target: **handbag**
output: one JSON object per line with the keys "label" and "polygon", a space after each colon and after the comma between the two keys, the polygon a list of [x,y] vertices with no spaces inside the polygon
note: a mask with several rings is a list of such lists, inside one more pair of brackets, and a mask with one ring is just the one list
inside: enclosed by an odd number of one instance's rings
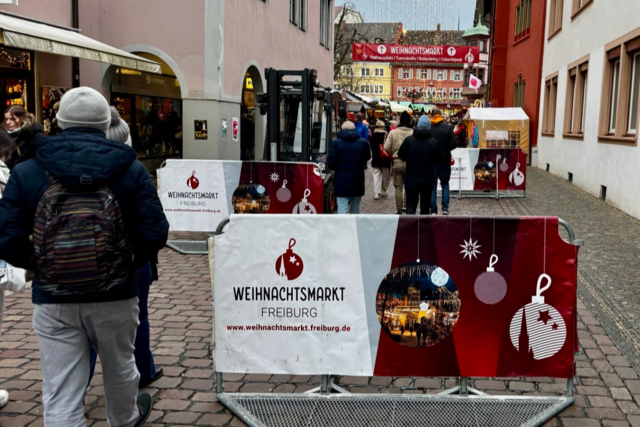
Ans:
{"label": "handbag", "polygon": [[15,267],[3,260],[0,260],[0,292],[8,291],[15,292],[19,292],[23,291],[26,285],[26,270]]}
{"label": "handbag", "polygon": [[380,157],[381,160],[392,160],[393,158],[393,156],[387,153],[385,149],[384,150],[384,146],[386,142],[387,135],[385,134],[384,140],[382,144],[379,145]]}

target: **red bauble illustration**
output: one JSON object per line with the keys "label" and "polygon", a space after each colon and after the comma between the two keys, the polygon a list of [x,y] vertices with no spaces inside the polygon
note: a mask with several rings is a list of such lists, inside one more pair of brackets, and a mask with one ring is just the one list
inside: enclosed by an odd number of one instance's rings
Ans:
{"label": "red bauble illustration", "polygon": [[199,182],[198,178],[195,177],[196,172],[195,169],[192,173],[192,176],[188,178],[186,183],[188,187],[195,190],[196,189],[199,187]]}
{"label": "red bauble illustration", "polygon": [[296,242],[295,238],[291,238],[289,244],[289,249],[276,260],[275,267],[276,273],[281,277],[285,278],[290,281],[297,279],[303,273],[304,265],[301,257],[293,252],[292,248],[295,246]]}

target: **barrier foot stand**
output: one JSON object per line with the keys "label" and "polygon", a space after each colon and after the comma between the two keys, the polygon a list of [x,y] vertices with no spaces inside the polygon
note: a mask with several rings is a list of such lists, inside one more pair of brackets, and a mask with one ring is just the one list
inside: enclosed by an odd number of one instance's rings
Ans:
{"label": "barrier foot stand", "polygon": [[437,394],[442,396],[453,395],[468,396],[469,394],[481,396],[486,396],[487,394],[481,391],[474,388],[468,386],[468,378],[464,377],[460,377],[460,385],[444,391]]}
{"label": "barrier foot stand", "polygon": [[334,377],[329,375],[322,375],[322,381],[321,386],[309,390],[303,393],[305,394],[326,395],[331,394],[331,391],[335,391],[341,394],[350,395],[351,393],[345,389],[339,386],[334,383]]}

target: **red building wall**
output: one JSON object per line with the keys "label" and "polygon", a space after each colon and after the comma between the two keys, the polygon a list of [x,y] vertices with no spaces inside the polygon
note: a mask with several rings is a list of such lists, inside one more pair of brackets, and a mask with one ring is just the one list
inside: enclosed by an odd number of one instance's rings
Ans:
{"label": "red building wall", "polygon": [[544,49],[546,1],[531,1],[531,21],[528,33],[516,38],[515,34],[516,8],[525,0],[501,0],[496,2],[496,8],[492,22],[493,41],[492,45],[491,84],[491,93],[490,98],[493,102],[495,107],[513,107],[514,95],[514,87],[520,74],[525,84],[524,109],[530,119],[530,140],[531,146],[537,146],[538,125],[542,76],[542,58]]}
{"label": "red building wall", "polygon": [[[464,69],[462,66],[453,68],[449,68],[435,65],[414,66],[410,67],[404,66],[393,66],[392,68],[392,86],[391,99],[395,101],[411,101],[409,98],[397,97],[398,87],[407,88],[424,88],[425,92],[429,88],[436,89],[438,86],[438,81],[436,77],[438,70],[447,70],[447,79],[440,82],[440,88],[446,88],[446,98],[444,104],[449,104],[459,106],[462,99],[449,99],[450,88],[457,89],[463,89]],[[399,79],[399,69],[406,70],[413,69],[413,79]],[[419,70],[426,69],[431,70],[430,79],[424,80],[420,78]],[[461,76],[461,81],[456,81],[452,80],[452,72],[459,71]],[[427,103],[428,97],[416,100],[416,103]],[[440,101],[435,104],[441,104]]]}

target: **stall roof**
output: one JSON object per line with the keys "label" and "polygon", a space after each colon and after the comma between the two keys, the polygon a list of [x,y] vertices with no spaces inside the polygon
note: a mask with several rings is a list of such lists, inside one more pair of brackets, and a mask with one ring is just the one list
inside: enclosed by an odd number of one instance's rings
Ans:
{"label": "stall roof", "polygon": [[161,70],[161,65],[155,62],[124,51],[110,46],[80,34],[77,30],[53,25],[33,20],[22,16],[0,11],[0,39],[4,45],[12,47],[86,59],[110,64],[125,68],[160,74]]}
{"label": "stall roof", "polygon": [[529,118],[522,108],[470,108],[464,120],[493,121],[506,121],[529,120]]}
{"label": "stall roof", "polygon": [[412,112],[411,108],[407,107],[395,102],[389,102],[391,111],[395,113],[407,111],[405,112]]}

